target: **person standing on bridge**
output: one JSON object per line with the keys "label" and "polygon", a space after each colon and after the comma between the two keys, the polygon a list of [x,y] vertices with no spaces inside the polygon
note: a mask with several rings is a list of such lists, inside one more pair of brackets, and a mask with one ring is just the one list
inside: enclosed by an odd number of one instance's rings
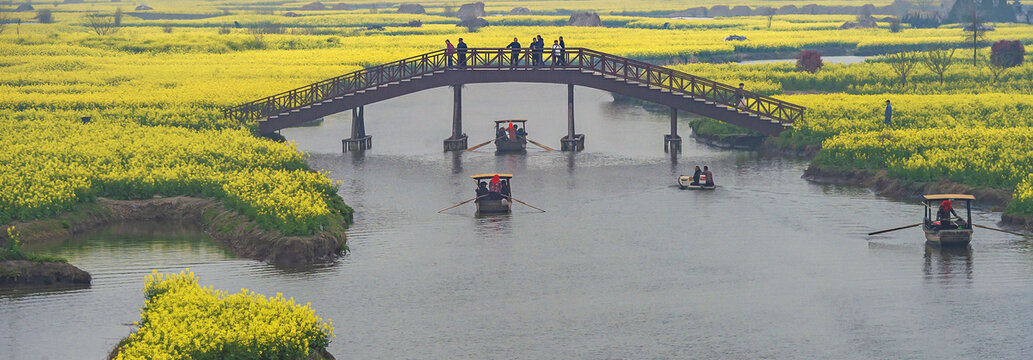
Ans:
{"label": "person standing on bridge", "polygon": [[890,100],[886,100],[885,114],[884,123],[887,127],[892,127],[892,123],[891,122],[893,110]]}
{"label": "person standing on bridge", "polygon": [[559,39],[559,43],[561,50],[561,60],[562,58],[564,64],[567,64],[567,60],[565,56],[565,45],[564,40],[562,36],[560,36]]}
{"label": "person standing on bridge", "polygon": [[512,49],[510,61],[511,63],[511,67],[515,69],[516,65],[517,67],[520,52],[521,44],[519,43],[517,38],[514,38],[513,41],[506,47]]}
{"label": "person standing on bridge", "polygon": [[746,109],[746,98],[745,94],[744,83],[739,83],[739,87],[736,91],[736,107],[740,109]]}
{"label": "person standing on bridge", "polygon": [[445,44],[446,42],[446,48],[445,52],[447,60],[448,67],[453,67],[454,57],[455,52],[456,52],[455,48],[451,42],[449,41],[451,40],[446,39]]}
{"label": "person standing on bridge", "polygon": [[467,46],[463,39],[459,37],[456,48],[458,55],[458,64],[460,68],[465,68],[466,64],[466,56]]}
{"label": "person standing on bridge", "polygon": [[541,35],[537,35],[536,40],[535,38],[536,44],[535,56],[539,67],[545,65],[544,62],[543,52],[545,44],[543,39]]}
{"label": "person standing on bridge", "polygon": [[563,60],[563,48],[559,45],[558,40],[554,40],[554,43],[552,47],[553,51],[553,66],[561,65],[565,65],[565,62]]}

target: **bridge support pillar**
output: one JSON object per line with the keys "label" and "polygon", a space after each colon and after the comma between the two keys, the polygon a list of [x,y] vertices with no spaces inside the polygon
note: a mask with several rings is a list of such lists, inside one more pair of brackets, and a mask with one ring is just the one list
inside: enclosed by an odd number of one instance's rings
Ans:
{"label": "bridge support pillar", "polygon": [[584,134],[576,134],[575,130],[574,115],[574,84],[567,84],[568,104],[568,134],[561,139],[561,151],[582,151],[584,148]]}
{"label": "bridge support pillar", "polygon": [[677,109],[671,106],[670,111],[671,134],[664,135],[664,152],[669,152],[676,153],[681,151],[681,147],[682,141],[677,132]]}
{"label": "bridge support pillar", "polygon": [[342,139],[342,148],[343,152],[354,151],[363,151],[372,148],[372,136],[366,135],[364,125],[364,107],[352,108],[352,118],[351,137],[347,139]]}
{"label": "bridge support pillar", "polygon": [[462,132],[462,85],[457,84],[453,86],[454,92],[452,135],[451,137],[444,140],[444,151],[458,151],[467,149],[468,145],[467,141],[468,137]]}

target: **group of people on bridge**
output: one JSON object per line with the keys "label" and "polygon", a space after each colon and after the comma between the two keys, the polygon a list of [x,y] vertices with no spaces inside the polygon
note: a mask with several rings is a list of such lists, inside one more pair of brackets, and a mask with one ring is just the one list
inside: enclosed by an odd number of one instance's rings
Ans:
{"label": "group of people on bridge", "polygon": [[[448,67],[465,67],[467,64],[467,58],[468,46],[461,37],[455,46],[447,39],[444,41],[446,46],[445,51]],[[546,43],[541,35],[533,36],[529,47],[530,53],[529,65],[534,66],[546,66],[545,53]],[[565,50],[565,43],[563,37],[559,35],[559,39],[555,39],[551,47],[551,58],[552,66],[563,66],[567,65]],[[505,47],[512,50],[509,59],[510,66],[515,67],[521,65],[521,52],[522,46],[516,37],[512,42]]]}
{"label": "group of people on bridge", "polygon": [[479,181],[476,191],[476,197],[477,201],[486,200],[494,200],[509,199],[511,195],[511,191],[509,181],[505,179],[500,179],[499,175],[496,175],[487,182],[483,181]]}
{"label": "group of people on bridge", "polygon": [[696,185],[713,186],[715,185],[713,175],[707,166],[703,166],[702,171],[699,166],[695,166],[692,183],[689,185]]}

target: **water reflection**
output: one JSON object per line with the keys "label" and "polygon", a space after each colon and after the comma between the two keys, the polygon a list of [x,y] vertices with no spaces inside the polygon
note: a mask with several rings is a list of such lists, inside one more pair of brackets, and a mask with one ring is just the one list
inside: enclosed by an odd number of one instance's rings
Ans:
{"label": "water reflection", "polygon": [[509,235],[511,232],[512,215],[508,214],[492,214],[490,215],[478,215],[473,218],[476,225],[475,230],[479,238],[486,239],[494,239],[501,235]]}
{"label": "water reflection", "polygon": [[925,247],[923,271],[925,276],[926,281],[938,280],[943,285],[958,285],[954,282],[963,278],[965,284],[970,284],[973,277],[973,263],[972,250],[971,246],[957,247],[944,247],[926,243]]}
{"label": "water reflection", "polygon": [[450,169],[452,174],[459,174],[463,173],[463,161],[464,151],[454,151],[445,154],[450,160]]}

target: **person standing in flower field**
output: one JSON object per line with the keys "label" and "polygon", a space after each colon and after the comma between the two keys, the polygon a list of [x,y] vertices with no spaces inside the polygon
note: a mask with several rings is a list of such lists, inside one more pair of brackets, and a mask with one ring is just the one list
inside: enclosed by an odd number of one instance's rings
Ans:
{"label": "person standing in flower field", "polygon": [[453,65],[453,59],[455,52],[455,48],[450,41],[451,40],[446,39],[445,44],[446,42],[446,48],[445,52],[447,60],[448,66],[448,67],[452,67]]}
{"label": "person standing in flower field", "polygon": [[892,126],[891,121],[893,109],[890,100],[886,100],[886,104],[885,113],[884,123],[887,127],[891,127]]}

